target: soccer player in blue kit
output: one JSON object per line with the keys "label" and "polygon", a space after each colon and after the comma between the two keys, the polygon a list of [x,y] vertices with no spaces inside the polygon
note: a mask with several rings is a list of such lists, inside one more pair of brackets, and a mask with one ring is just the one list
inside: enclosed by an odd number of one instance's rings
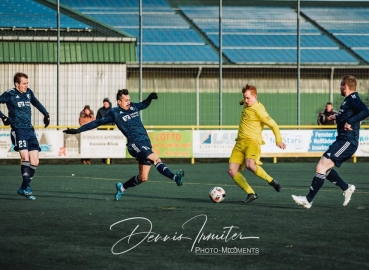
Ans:
{"label": "soccer player in blue kit", "polygon": [[31,109],[31,104],[37,108],[44,116],[44,120],[45,128],[49,125],[50,121],[49,114],[42,104],[38,100],[35,96],[32,90],[28,88],[28,76],[23,73],[16,73],[14,76],[14,83],[15,87],[4,92],[0,97],[0,103],[6,103],[9,113],[9,117],[6,117],[0,110],[0,117],[3,121],[5,125],[11,125],[11,140],[14,146],[14,150],[19,152],[21,159],[21,172],[23,180],[21,186],[18,190],[18,194],[24,196],[28,199],[32,200],[36,199],[31,190],[30,183],[35,173],[35,171],[39,163],[39,151],[41,151],[34,129],[31,123],[31,118],[32,114]]}
{"label": "soccer player in blue kit", "polygon": [[361,121],[362,121],[369,116],[369,109],[361,100],[356,90],[357,83],[354,77],[350,75],[342,77],[340,87],[341,95],[345,97],[345,98],[339,109],[338,115],[332,115],[328,117],[328,120],[336,120],[337,126],[337,135],[336,140],[326,151],[321,158],[316,167],[316,174],[312,182],[308,196],[298,196],[292,195],[293,200],[298,204],[308,209],[312,206],[313,200],[319,190],[322,186],[325,179],[327,179],[342,189],[344,197],[343,207],[347,205],[351,199],[351,197],[355,190],[355,186],[346,183],[333,168],[335,166],[340,167],[342,163],[350,158],[356,151],[358,147],[359,133]]}
{"label": "soccer player in blue kit", "polygon": [[77,129],[69,129],[62,131],[68,134],[76,134],[96,128],[101,125],[114,122],[127,139],[128,152],[139,162],[139,174],[132,177],[123,184],[119,182],[116,185],[117,191],[115,195],[115,200],[119,200],[126,189],[136,186],[148,180],[148,176],[152,163],[161,174],[173,180],[179,186],[183,185],[184,170],[175,171],[173,174],[152,150],[152,146],[146,130],[140,118],[139,111],[147,108],[151,103],[152,99],[157,99],[158,97],[156,93],[151,93],[144,101],[137,103],[130,102],[129,90],[123,89],[118,91],[116,97],[118,106],[111,109],[103,118],[93,121],[82,126]]}

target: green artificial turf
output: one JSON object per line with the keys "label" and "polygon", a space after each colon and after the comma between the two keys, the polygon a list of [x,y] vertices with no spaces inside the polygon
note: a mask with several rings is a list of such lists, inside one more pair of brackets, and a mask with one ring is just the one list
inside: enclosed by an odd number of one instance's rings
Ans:
{"label": "green artificial turf", "polygon": [[[318,194],[311,209],[304,209],[293,202],[291,195],[306,195],[315,172],[315,163],[266,163],[262,167],[282,185],[282,191],[278,193],[264,181],[245,169],[243,173],[260,198],[249,204],[241,203],[247,196],[227,174],[228,163],[166,164],[171,170],[185,169],[184,185],[180,187],[160,174],[152,167],[148,183],[126,190],[120,201],[114,201],[115,185],[118,181],[124,182],[137,173],[137,164],[94,165],[40,165],[31,184],[36,200],[30,201],[16,193],[21,182],[20,165],[0,165],[0,269],[252,269],[360,269],[369,268],[368,248],[369,238],[368,231],[369,188],[367,163],[345,163],[338,171],[342,178],[357,188],[349,205],[344,208],[342,191],[327,180]],[[218,204],[209,201],[208,192],[214,186],[222,186],[226,192],[226,199]]]}

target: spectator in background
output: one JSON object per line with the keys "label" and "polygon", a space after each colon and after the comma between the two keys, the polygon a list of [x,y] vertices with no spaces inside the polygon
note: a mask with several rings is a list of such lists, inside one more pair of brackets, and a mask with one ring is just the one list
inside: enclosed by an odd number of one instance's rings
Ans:
{"label": "spectator in background", "polygon": [[[86,124],[95,120],[95,117],[92,110],[91,110],[89,105],[85,105],[83,110],[82,110],[80,114],[79,121],[80,126],[82,126]],[[90,161],[90,159],[81,159],[81,162],[84,164],[91,164]]]}
{"label": "spectator in background", "polygon": [[[98,120],[102,118],[110,111],[112,107],[112,103],[110,102],[109,98],[104,98],[103,102],[103,106],[99,109],[97,113],[96,118]],[[106,126],[109,125],[115,125],[115,123],[107,123]],[[105,165],[106,163],[106,159],[102,159],[102,161]],[[101,128],[97,130],[106,130],[106,128]],[[112,161],[114,160],[110,159],[110,163],[112,163]]]}
{"label": "spectator in background", "polygon": [[[103,101],[103,105],[98,111],[96,115],[96,119],[98,120],[102,118],[110,111],[112,107],[112,103],[110,102],[109,98],[104,98]],[[106,125],[113,125],[116,123],[109,123]]]}
{"label": "spectator in background", "polygon": [[317,124],[320,125],[336,125],[336,119],[329,120],[330,118],[329,117],[333,115],[337,115],[338,113],[337,111],[333,110],[333,104],[330,102],[328,102],[327,101],[325,110],[320,112],[317,119]]}

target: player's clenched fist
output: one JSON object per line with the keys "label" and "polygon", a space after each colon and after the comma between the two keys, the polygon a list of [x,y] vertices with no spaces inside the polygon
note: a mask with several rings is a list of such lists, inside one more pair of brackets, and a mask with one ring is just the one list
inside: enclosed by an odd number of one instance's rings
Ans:
{"label": "player's clenched fist", "polygon": [[158,97],[157,93],[154,92],[152,93],[148,96],[149,101],[150,100],[155,99],[155,100],[159,98]]}

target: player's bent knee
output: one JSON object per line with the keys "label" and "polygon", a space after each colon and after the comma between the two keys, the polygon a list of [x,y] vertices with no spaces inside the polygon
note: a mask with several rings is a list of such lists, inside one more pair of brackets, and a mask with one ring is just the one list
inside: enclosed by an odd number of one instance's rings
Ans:
{"label": "player's bent knee", "polygon": [[39,165],[39,160],[34,161],[33,159],[31,162],[32,165],[37,166]]}
{"label": "player's bent knee", "polygon": [[256,171],[256,166],[252,165],[247,165],[246,167],[249,171],[254,172]]}
{"label": "player's bent knee", "polygon": [[236,177],[234,176],[239,172],[231,169],[230,170],[229,168],[228,173],[232,178]]}

